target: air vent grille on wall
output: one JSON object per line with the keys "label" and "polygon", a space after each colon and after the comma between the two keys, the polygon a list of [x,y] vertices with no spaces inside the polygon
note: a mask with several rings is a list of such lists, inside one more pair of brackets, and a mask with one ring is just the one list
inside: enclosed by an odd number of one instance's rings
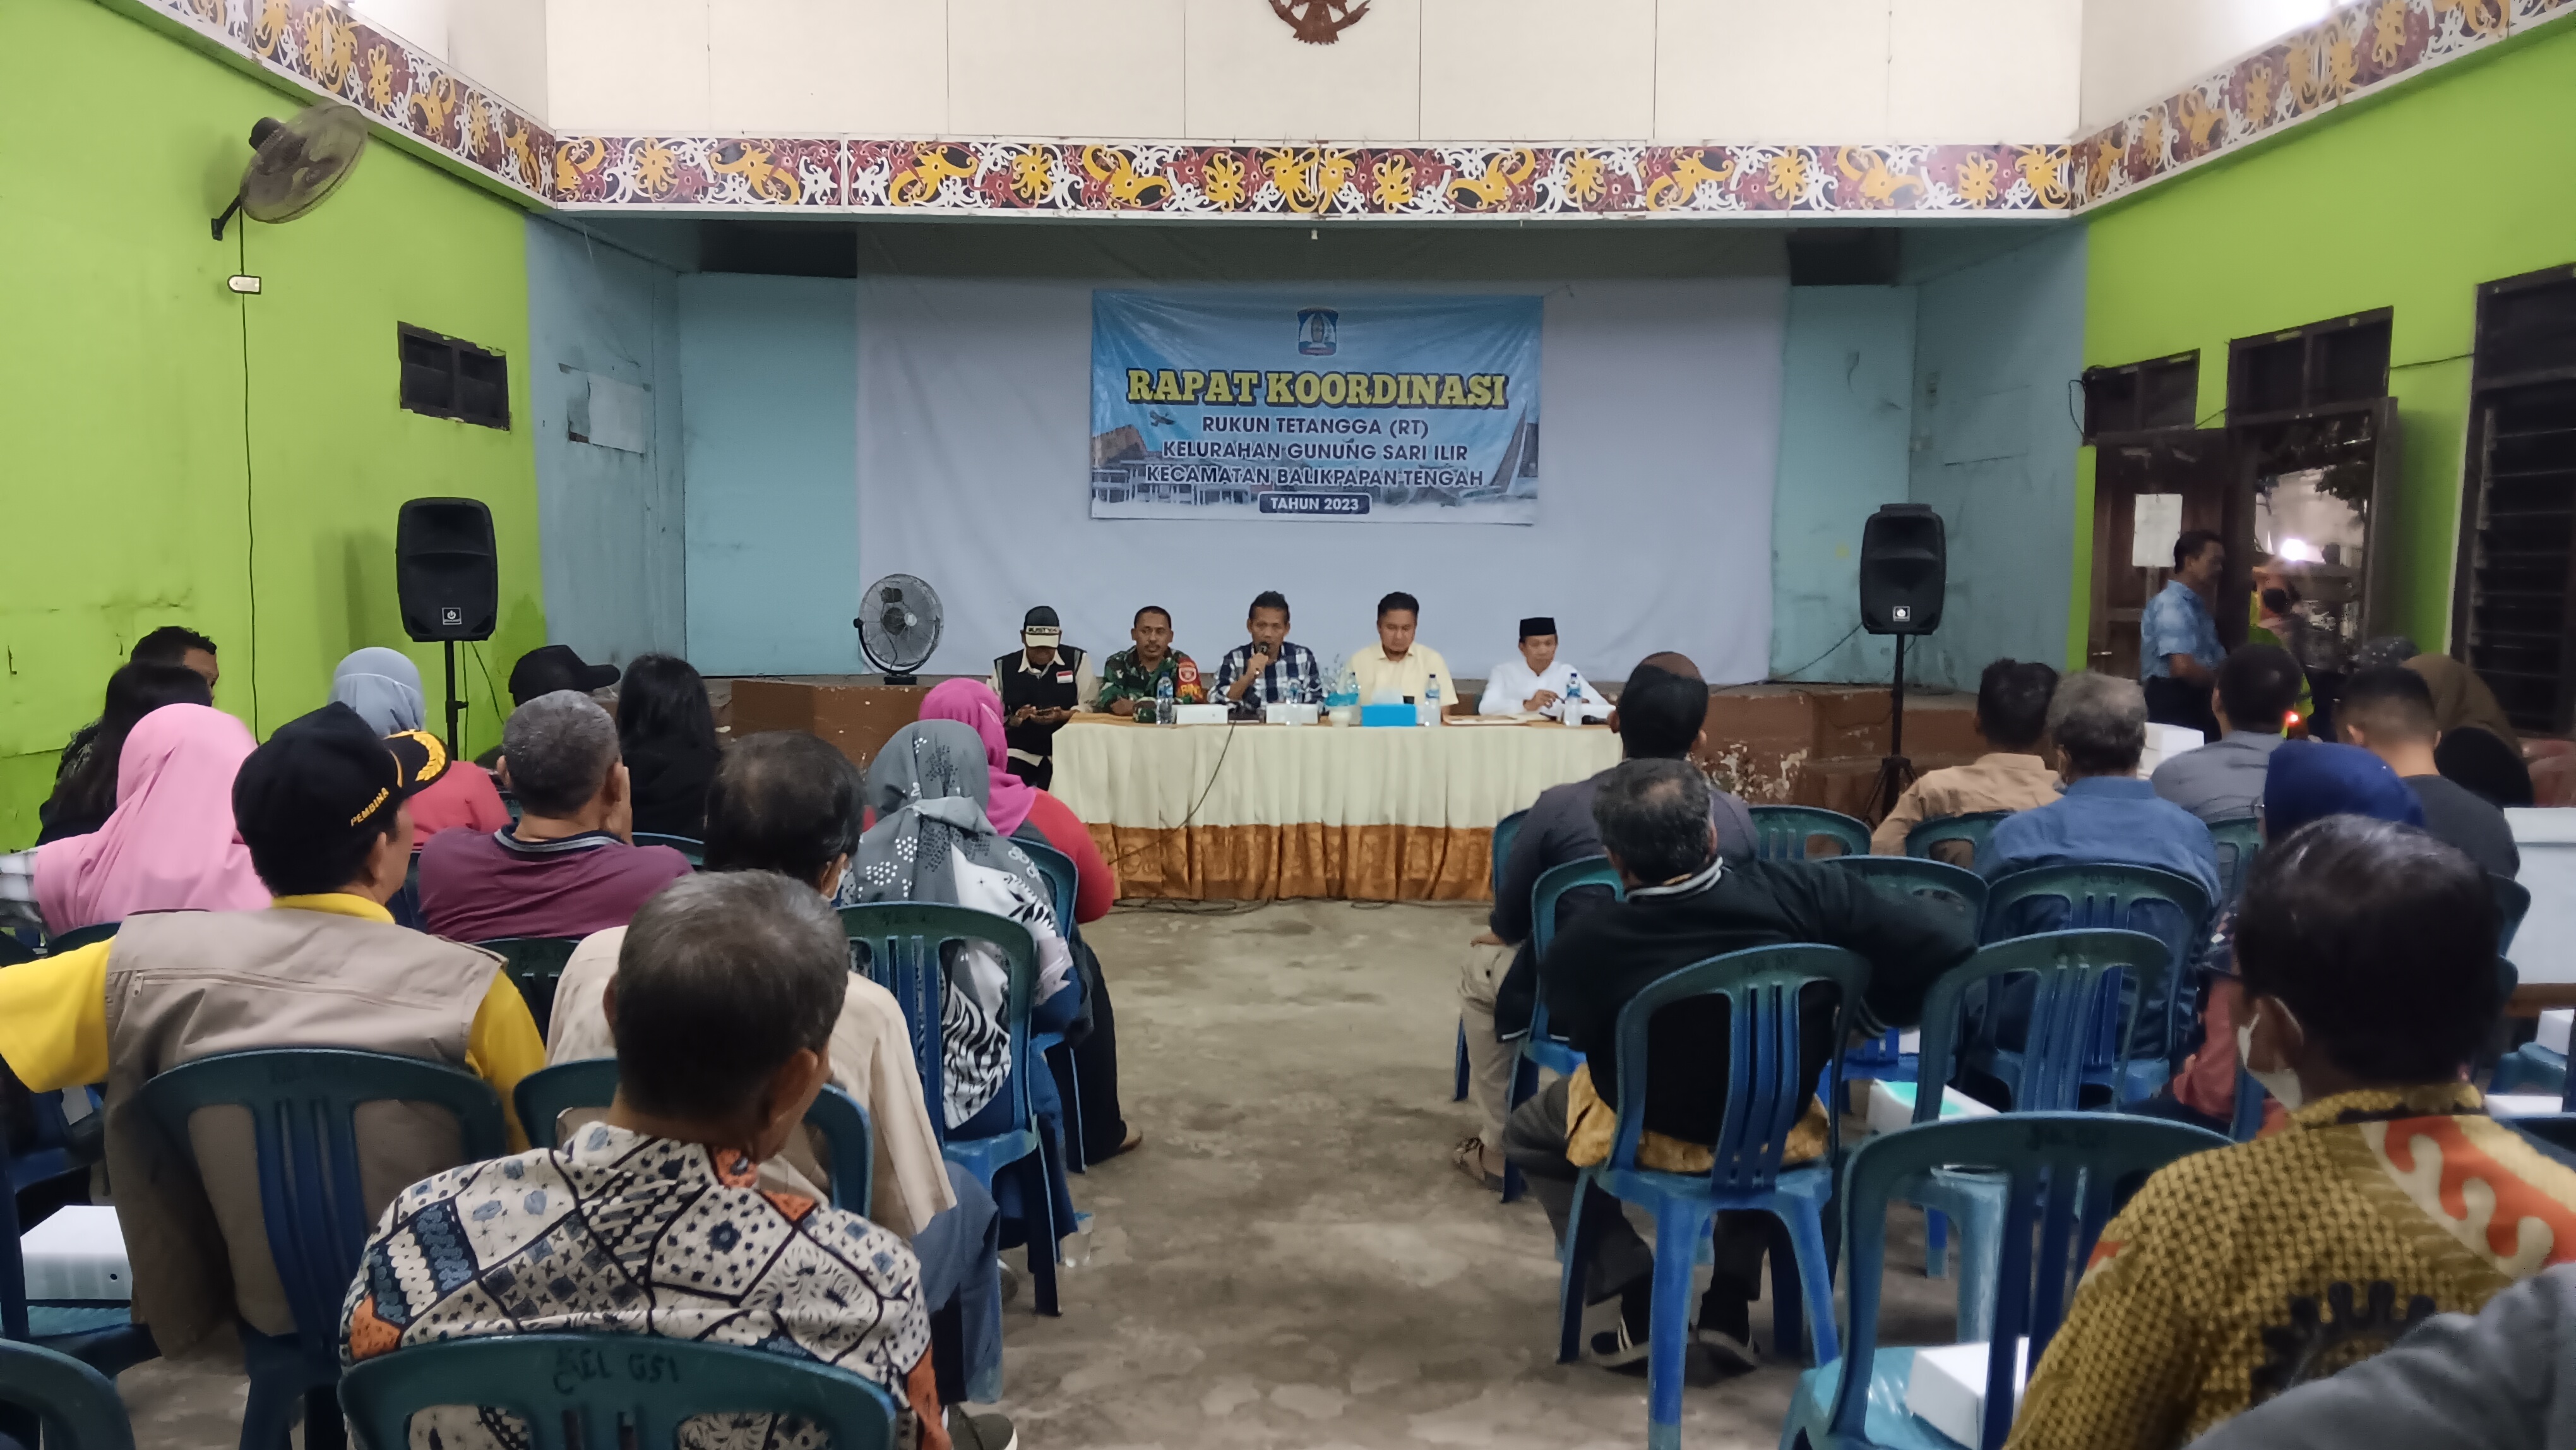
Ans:
{"label": "air vent grille on wall", "polygon": [[2087,369],[2081,378],[2084,397],[2084,436],[2088,442],[2098,435],[2193,427],[2198,394],[2198,352],[2194,351],[2165,358],[2119,366]]}
{"label": "air vent grille on wall", "polygon": [[398,325],[401,406],[409,411],[505,430],[510,427],[507,363],[504,357],[472,344],[407,325]]}
{"label": "air vent grille on wall", "polygon": [[2270,334],[2236,339],[2231,344],[2228,421],[2233,424],[2345,404],[2364,403],[2387,394],[2392,310],[2384,308]]}
{"label": "air vent grille on wall", "polygon": [[2576,719],[2576,589],[2571,589],[2571,562],[2576,562],[2576,268],[2562,267],[2484,285],[2479,290],[2468,471],[2463,490],[2459,586],[2455,592],[2453,637],[2458,650],[2489,684],[2517,728],[2544,733],[2567,732]]}

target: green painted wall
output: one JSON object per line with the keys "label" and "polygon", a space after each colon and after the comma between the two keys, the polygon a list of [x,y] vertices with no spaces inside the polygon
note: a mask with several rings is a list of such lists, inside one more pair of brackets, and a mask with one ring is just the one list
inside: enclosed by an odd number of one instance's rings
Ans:
{"label": "green painted wall", "polygon": [[[31,841],[61,741],[95,714],[105,679],[141,632],[176,621],[213,635],[225,670],[217,703],[265,733],[325,700],[336,659],[362,644],[403,646],[422,664],[435,717],[442,701],[439,653],[401,638],[391,563],[397,506],[409,496],[467,494],[492,504],[501,554],[501,632],[481,648],[494,674],[544,637],[528,390],[524,217],[519,208],[377,141],[341,190],[311,215],[281,226],[241,225],[219,245],[206,228],[233,192],[255,118],[293,113],[297,99],[89,0],[11,0],[0,8],[0,119],[12,135],[77,136],[78,161],[12,168],[0,182],[0,260],[12,281],[0,303],[0,473],[7,503],[0,541],[0,850]],[[397,407],[397,322],[469,339],[511,358],[512,431],[434,420]],[[479,670],[467,661],[470,749],[498,739]],[[237,269],[264,279],[262,295],[237,298],[225,285]]]}
{"label": "green painted wall", "polygon": [[[2086,365],[2116,365],[2199,348],[2202,418],[2223,406],[2229,340],[2384,306],[2393,307],[2391,389],[2401,409],[2403,469],[2395,522],[2401,541],[2398,617],[2421,644],[2439,650],[2448,637],[2474,321],[2477,284],[2576,259],[2576,145],[2576,25],[2560,25],[2451,66],[2383,98],[2339,110],[2262,149],[2159,186],[2090,219]],[[2091,560],[2091,459],[2079,471],[2070,667],[2082,665]]]}

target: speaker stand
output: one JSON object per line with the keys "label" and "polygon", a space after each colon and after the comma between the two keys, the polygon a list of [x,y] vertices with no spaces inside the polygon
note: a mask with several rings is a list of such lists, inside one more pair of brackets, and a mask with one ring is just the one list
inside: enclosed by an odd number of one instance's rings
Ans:
{"label": "speaker stand", "polygon": [[1895,663],[1891,694],[1891,727],[1889,753],[1883,757],[1871,796],[1870,812],[1875,821],[1883,819],[1914,780],[1914,770],[1902,750],[1902,726],[1905,696],[1904,662],[1907,635],[1895,634]]}
{"label": "speaker stand", "polygon": [[464,705],[458,697],[455,640],[444,641],[446,684],[446,747],[451,763],[458,758],[459,718]]}

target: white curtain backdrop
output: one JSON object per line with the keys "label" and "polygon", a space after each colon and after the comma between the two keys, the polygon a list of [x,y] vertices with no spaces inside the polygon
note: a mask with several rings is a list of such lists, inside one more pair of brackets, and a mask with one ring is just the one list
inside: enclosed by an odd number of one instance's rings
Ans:
{"label": "white curtain backdrop", "polygon": [[1049,603],[1062,615],[1067,640],[1101,656],[1125,646],[1133,610],[1150,602],[1173,612],[1179,645],[1209,670],[1238,642],[1251,596],[1275,587],[1292,601],[1293,634],[1325,664],[1374,642],[1374,601],[1398,588],[1422,599],[1421,640],[1442,652],[1457,675],[1474,679],[1511,653],[1520,616],[1554,615],[1566,657],[1597,678],[1620,679],[1645,653],[1674,648],[1691,655],[1714,683],[1761,680],[1769,667],[1772,500],[1781,403],[1786,278],[1580,282],[1549,285],[1407,284],[1387,291],[1544,292],[1542,518],[1535,527],[1392,528],[1322,520],[1197,521],[1097,520],[1088,517],[1090,282],[864,277],[858,282],[858,559],[851,592],[887,572],[917,573],[941,593],[946,631],[928,673],[972,673],[1013,648],[1025,609]]}

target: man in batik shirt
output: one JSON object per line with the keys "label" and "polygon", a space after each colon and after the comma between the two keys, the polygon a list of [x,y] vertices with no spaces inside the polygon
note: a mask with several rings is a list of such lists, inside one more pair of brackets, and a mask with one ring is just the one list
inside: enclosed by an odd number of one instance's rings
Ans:
{"label": "man in batik shirt", "polygon": [[[343,1307],[343,1364],[454,1338],[588,1332],[670,1337],[743,1347],[836,1366],[881,1384],[898,1405],[899,1443],[920,1450],[946,1450],[917,1261],[902,1239],[860,1216],[796,1194],[758,1189],[757,1161],[776,1153],[829,1077],[828,1047],[849,976],[846,940],[836,917],[811,888],[774,873],[748,871],[684,877],[645,903],[627,934],[607,1004],[619,1068],[619,1090],[605,1120],[579,1128],[567,1144],[446,1171],[405,1189],[378,1224]],[[411,1440],[455,1450],[527,1444],[525,1428],[499,1409],[447,1405],[415,1418]],[[706,1415],[685,1422],[681,1439],[688,1448],[817,1445],[819,1427],[760,1415]]]}
{"label": "man in batik shirt", "polygon": [[1132,646],[1110,656],[1101,666],[1101,684],[1093,705],[1097,711],[1128,717],[1136,715],[1138,702],[1158,699],[1163,681],[1170,680],[1175,703],[1205,703],[1208,693],[1198,668],[1189,656],[1172,648],[1174,629],[1168,610],[1149,604],[1136,612],[1131,629]]}

